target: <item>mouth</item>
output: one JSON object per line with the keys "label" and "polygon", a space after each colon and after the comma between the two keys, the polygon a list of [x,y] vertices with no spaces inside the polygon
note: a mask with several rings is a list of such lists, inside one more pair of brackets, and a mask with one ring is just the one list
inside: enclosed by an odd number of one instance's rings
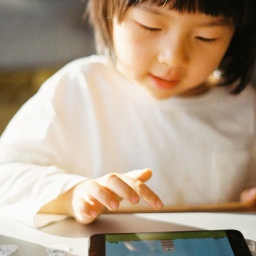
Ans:
{"label": "mouth", "polygon": [[169,90],[177,86],[177,85],[180,81],[180,79],[175,77],[171,78],[172,79],[167,79],[150,74],[149,75],[149,79],[153,85],[156,89],[167,90]]}

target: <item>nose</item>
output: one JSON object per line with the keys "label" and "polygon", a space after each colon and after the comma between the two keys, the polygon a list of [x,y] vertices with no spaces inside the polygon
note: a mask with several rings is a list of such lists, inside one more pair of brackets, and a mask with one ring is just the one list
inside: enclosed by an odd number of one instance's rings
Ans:
{"label": "nose", "polygon": [[169,40],[163,44],[160,50],[158,55],[158,59],[159,63],[161,63],[167,65],[168,67],[175,68],[181,67],[185,65],[189,62],[189,58],[186,43],[181,40]]}

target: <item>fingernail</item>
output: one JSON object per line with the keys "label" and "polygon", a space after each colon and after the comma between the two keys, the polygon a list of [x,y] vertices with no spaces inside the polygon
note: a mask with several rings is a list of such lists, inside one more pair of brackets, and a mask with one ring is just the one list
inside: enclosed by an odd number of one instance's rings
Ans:
{"label": "fingernail", "polygon": [[155,206],[159,209],[163,208],[164,206],[162,202],[158,200],[155,202]]}
{"label": "fingernail", "polygon": [[140,201],[140,197],[139,196],[135,194],[135,195],[132,196],[131,199],[132,204],[136,204]]}
{"label": "fingernail", "polygon": [[248,193],[246,197],[247,199],[248,200],[255,200],[256,193],[256,189],[255,188],[251,189]]}
{"label": "fingernail", "polygon": [[117,201],[113,200],[110,201],[110,206],[112,210],[114,210],[118,209],[119,205],[119,203]]}
{"label": "fingernail", "polygon": [[93,217],[97,217],[98,213],[96,211],[92,210],[90,212],[90,216]]}

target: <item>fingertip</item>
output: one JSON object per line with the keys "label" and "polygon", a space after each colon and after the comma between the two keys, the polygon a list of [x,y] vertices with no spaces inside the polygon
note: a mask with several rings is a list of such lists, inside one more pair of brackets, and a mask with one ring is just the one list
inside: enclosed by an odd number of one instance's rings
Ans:
{"label": "fingertip", "polygon": [[139,203],[140,199],[140,198],[137,194],[133,194],[135,195],[132,195],[131,200],[130,198],[131,203],[135,205],[135,204]]}
{"label": "fingertip", "polygon": [[150,179],[152,177],[153,173],[152,169],[148,168],[140,170],[140,174],[137,178],[142,181],[146,181]]}
{"label": "fingertip", "polygon": [[240,197],[240,199],[242,202],[255,201],[256,199],[256,188],[254,188],[247,190],[243,191]]}
{"label": "fingertip", "polygon": [[92,210],[89,212],[89,216],[93,218],[96,218],[98,216],[98,212],[94,210]]}
{"label": "fingertip", "polygon": [[149,176],[150,174],[150,178],[151,177],[153,173],[152,169],[148,168],[145,168],[143,171],[147,173]]}
{"label": "fingertip", "polygon": [[160,210],[161,209],[164,207],[164,203],[163,205],[162,201],[158,200],[155,202],[155,207]]}
{"label": "fingertip", "polygon": [[80,223],[83,224],[89,224],[95,221],[100,214],[100,213],[93,209],[88,209],[87,211],[81,212],[77,212],[75,215],[76,220]]}
{"label": "fingertip", "polygon": [[119,207],[119,202],[115,200],[111,200],[109,204],[110,204],[110,210],[117,210]]}
{"label": "fingertip", "polygon": [[73,200],[73,214],[75,218],[79,223],[84,224],[88,224],[92,222],[101,214],[101,210],[99,204],[98,206],[96,202],[90,202],[86,201],[81,198],[77,198]]}
{"label": "fingertip", "polygon": [[251,200],[255,200],[256,198],[256,188],[253,188],[249,190],[248,197],[250,197]]}

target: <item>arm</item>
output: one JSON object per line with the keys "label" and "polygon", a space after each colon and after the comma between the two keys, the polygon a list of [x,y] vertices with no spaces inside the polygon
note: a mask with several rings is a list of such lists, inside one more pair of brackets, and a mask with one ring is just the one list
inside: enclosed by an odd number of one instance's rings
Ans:
{"label": "arm", "polygon": [[[84,92],[85,84],[80,84],[80,79],[76,80],[72,70],[70,77],[57,75],[50,79],[40,90],[38,94],[25,105],[11,122],[1,139],[0,144],[0,210],[12,217],[31,225],[35,225],[35,217],[37,213],[66,214],[74,217],[82,223],[88,223],[94,220],[104,209],[116,209],[119,205],[119,201],[123,198],[133,203],[140,197],[146,200],[153,206],[161,204],[157,197],[143,182],[150,178],[152,171],[133,172],[125,174],[109,174],[94,180],[90,180],[85,177],[92,177],[105,174],[94,173],[94,163],[89,163],[92,158],[99,159],[92,148],[98,143],[98,136],[92,136],[97,129],[97,121],[92,127],[95,117],[90,104],[90,93]],[[108,167],[107,172],[111,172],[112,167]],[[101,169],[103,173],[105,165],[103,164]],[[85,212],[85,217],[80,216]],[[155,199],[159,203],[154,203]]]}
{"label": "arm", "polygon": [[[69,190],[76,185],[87,179],[79,173],[75,171],[68,173],[67,171],[75,169],[68,166],[69,157],[68,152],[69,147],[68,136],[60,118],[60,111],[68,111],[65,107],[66,102],[61,105],[59,100],[64,92],[60,77],[50,78],[37,94],[22,107],[11,121],[2,136],[0,142],[0,211],[4,214],[30,225],[34,226],[41,217],[37,218],[36,214],[42,206]],[[62,119],[68,120],[69,116],[63,116]],[[52,222],[53,218],[49,216],[48,220]]]}

